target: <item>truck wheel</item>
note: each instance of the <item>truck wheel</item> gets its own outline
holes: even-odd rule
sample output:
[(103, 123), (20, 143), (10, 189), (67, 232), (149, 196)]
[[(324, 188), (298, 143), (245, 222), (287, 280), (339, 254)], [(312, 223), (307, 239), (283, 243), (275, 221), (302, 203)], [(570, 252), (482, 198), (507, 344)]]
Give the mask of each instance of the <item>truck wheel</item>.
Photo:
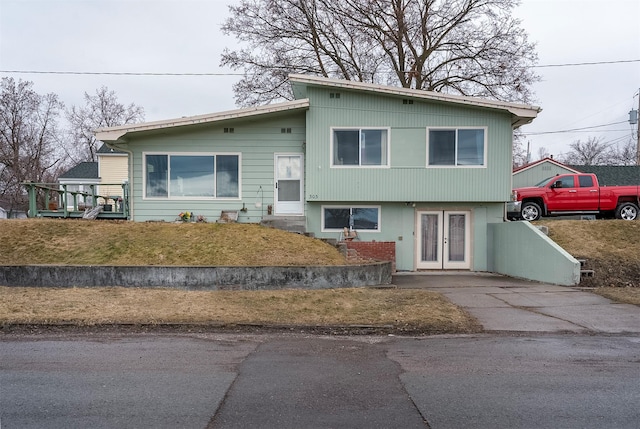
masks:
[(625, 202), (618, 205), (615, 214), (616, 218), (626, 220), (636, 220), (638, 217), (638, 213), (639, 209), (637, 205), (633, 203), (629, 202)]
[(534, 221), (540, 219), (541, 215), (541, 208), (537, 203), (533, 202), (527, 202), (522, 205), (521, 214), (522, 219), (528, 221)]

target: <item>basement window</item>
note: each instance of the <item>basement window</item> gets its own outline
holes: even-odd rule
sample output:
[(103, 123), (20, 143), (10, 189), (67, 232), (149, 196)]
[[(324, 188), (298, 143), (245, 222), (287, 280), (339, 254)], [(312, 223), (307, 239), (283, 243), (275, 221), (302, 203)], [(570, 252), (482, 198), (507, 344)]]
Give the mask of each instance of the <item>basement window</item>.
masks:
[(322, 206), (322, 231), (340, 231), (345, 228), (375, 232), (380, 232), (380, 206), (369, 207), (363, 206), (354, 206), (350, 207), (340, 206)]

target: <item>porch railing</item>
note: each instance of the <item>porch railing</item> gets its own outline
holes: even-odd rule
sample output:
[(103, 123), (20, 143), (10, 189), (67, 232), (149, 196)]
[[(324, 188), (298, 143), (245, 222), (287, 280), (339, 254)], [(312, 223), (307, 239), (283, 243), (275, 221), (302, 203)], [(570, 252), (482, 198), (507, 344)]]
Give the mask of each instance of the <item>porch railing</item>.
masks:
[[(28, 192), (29, 202), (28, 217), (70, 217), (81, 218), (87, 210), (102, 205), (104, 209), (98, 213), (98, 218), (109, 219), (129, 219), (129, 183), (118, 183), (84, 184), (80, 183), (68, 184), (24, 182)], [(110, 190), (109, 194), (101, 194), (96, 191), (101, 188)], [(111, 193), (114, 188), (122, 190), (119, 196)], [(79, 187), (84, 190), (77, 190)]]

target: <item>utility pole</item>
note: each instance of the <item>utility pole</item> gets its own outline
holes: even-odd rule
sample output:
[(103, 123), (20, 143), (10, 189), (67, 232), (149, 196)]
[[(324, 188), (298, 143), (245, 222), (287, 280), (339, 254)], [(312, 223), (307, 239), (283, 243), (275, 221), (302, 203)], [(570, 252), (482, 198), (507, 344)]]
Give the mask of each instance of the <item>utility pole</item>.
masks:
[(636, 165), (640, 166), (640, 124), (638, 120), (640, 115), (640, 90), (639, 88), (638, 95), (638, 109), (636, 113), (636, 117), (637, 137), (637, 152)]
[(640, 166), (640, 126), (639, 122), (640, 116), (640, 88), (638, 94), (638, 110), (632, 109), (629, 113), (629, 121), (630, 125), (636, 125), (637, 130), (636, 141), (636, 165)]

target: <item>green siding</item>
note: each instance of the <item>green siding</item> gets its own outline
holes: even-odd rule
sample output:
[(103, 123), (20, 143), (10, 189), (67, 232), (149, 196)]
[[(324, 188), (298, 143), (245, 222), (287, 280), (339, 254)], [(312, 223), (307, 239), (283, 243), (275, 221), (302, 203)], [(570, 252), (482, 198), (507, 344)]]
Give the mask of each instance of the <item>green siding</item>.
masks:
[[(239, 213), (239, 222), (260, 222), (262, 215), (267, 215), (267, 206), (273, 204), (274, 192), (274, 153), (302, 153), (305, 139), (305, 117), (303, 112), (292, 115), (278, 115), (269, 119), (228, 121), (223, 124), (175, 129), (166, 133), (153, 133), (130, 141), (128, 146), (133, 152), (133, 175), (132, 179), (133, 201), (133, 221), (173, 221), (181, 211), (191, 211), (198, 215), (204, 215), (210, 222), (218, 219), (222, 210), (239, 210), (245, 207), (248, 211)], [(213, 200), (161, 200), (143, 199), (143, 156), (144, 152), (165, 152), (169, 153), (182, 152), (229, 152), (241, 154), (241, 173), (240, 177), (241, 199)], [(224, 128), (234, 128), (234, 133), (225, 133)], [(281, 133), (282, 128), (291, 128), (291, 133)], [(256, 207), (257, 202), (263, 203), (261, 207)]]
[[(349, 91), (342, 91), (340, 98), (330, 98), (329, 93), (336, 90), (309, 87), (308, 94), (312, 105), (307, 113), (307, 199), (311, 201), (463, 201), (467, 202), (482, 201), (500, 202), (509, 200), (511, 188), (511, 150), (512, 138), (511, 119), (509, 114), (486, 109), (462, 107), (439, 103), (414, 100), (414, 104), (403, 104), (402, 98)], [(427, 127), (487, 127), (487, 164), (485, 168), (426, 168)], [(330, 155), (331, 127), (372, 127), (390, 127), (390, 168), (331, 168)]]
[(488, 248), (488, 254), (490, 255), (489, 270), (510, 276), (542, 282), (569, 286), (578, 284), (580, 280), (580, 263), (568, 253), (535, 227), (528, 222), (505, 222), (505, 223), (489, 225), (489, 232), (490, 244)]
[[(321, 209), (323, 205), (379, 205), (381, 218), (380, 232), (358, 231), (361, 241), (392, 241), (396, 243), (397, 270), (415, 270), (415, 227), (417, 210), (463, 210), (471, 212), (471, 270), (487, 271), (492, 261), (488, 254), (489, 224), (503, 222), (504, 202), (508, 200), (511, 192), (512, 139), (511, 114), (502, 111), (413, 99), (413, 104), (403, 104), (403, 98), (355, 91), (309, 87), (307, 93), (311, 105), (306, 112), (280, 113), (255, 118), (233, 119), (213, 124), (178, 127), (139, 133), (129, 143), (133, 174), (131, 178), (134, 221), (158, 220), (173, 221), (181, 211), (189, 210), (215, 221), (223, 210), (247, 210), (239, 213), (239, 222), (259, 222), (274, 198), (274, 153), (303, 153), (305, 157), (305, 186), (307, 229), (319, 237), (339, 238), (339, 232), (321, 232)], [(234, 200), (152, 200), (143, 198), (143, 156), (144, 152), (167, 153), (192, 152), (228, 152), (241, 154), (241, 198)], [(427, 168), (427, 127), (481, 127), (487, 130), (486, 143), (487, 165), (480, 168)], [(331, 168), (331, 127), (381, 127), (390, 129), (390, 168)], [(224, 133), (224, 128), (234, 127), (234, 133)], [(340, 98), (330, 98), (329, 94), (340, 92)], [(281, 133), (282, 128), (291, 129), (291, 133)]]
[(340, 232), (321, 232), (322, 205), (373, 205), (380, 206), (380, 232), (358, 231), (358, 238), (363, 241), (392, 241), (396, 243), (396, 267), (398, 271), (413, 271), (415, 267), (415, 249), (416, 245), (414, 232), (417, 211), (462, 210), (471, 212), (471, 255), (472, 261), (471, 270), (476, 271), (488, 271), (487, 240), (489, 223), (503, 223), (504, 203), (486, 204), (434, 203), (417, 203), (416, 207), (402, 203), (381, 203), (353, 202), (348, 204), (335, 201), (327, 203), (309, 203), (307, 207), (307, 223), (310, 231), (318, 237), (340, 239)]

